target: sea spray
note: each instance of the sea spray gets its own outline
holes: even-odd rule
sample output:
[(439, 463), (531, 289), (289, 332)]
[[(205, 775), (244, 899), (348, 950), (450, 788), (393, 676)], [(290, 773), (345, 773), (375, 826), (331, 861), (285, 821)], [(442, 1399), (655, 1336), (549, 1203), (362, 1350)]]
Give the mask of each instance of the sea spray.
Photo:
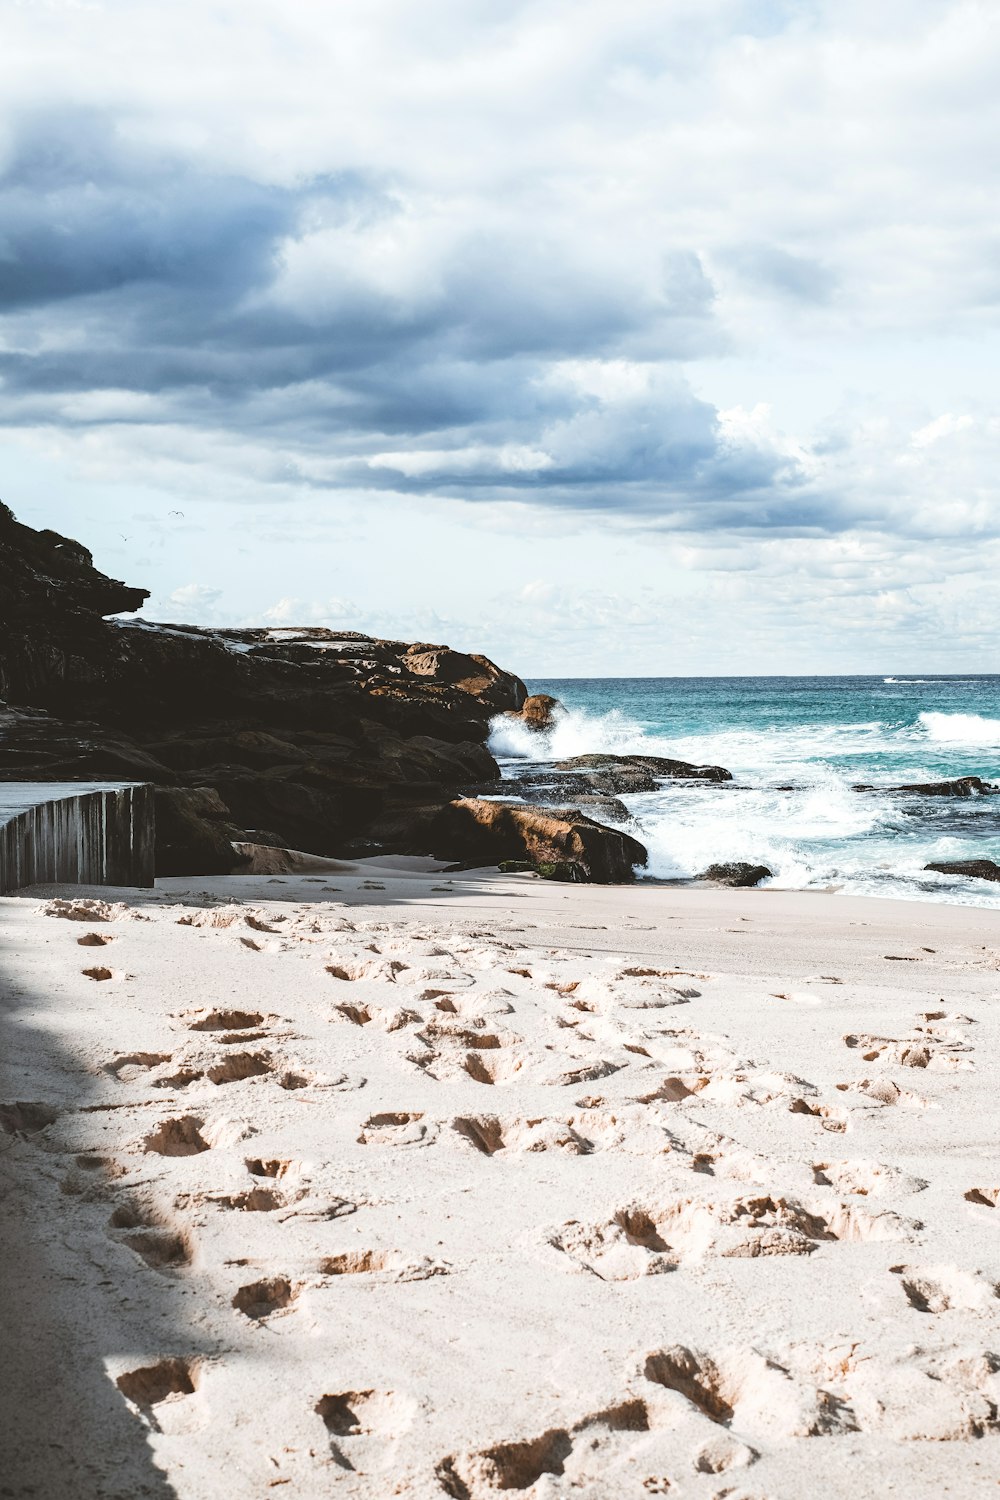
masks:
[(972, 746), (1000, 749), (1000, 718), (985, 717), (978, 714), (925, 711), (919, 714), (919, 722), (929, 741), (938, 744), (960, 747)]

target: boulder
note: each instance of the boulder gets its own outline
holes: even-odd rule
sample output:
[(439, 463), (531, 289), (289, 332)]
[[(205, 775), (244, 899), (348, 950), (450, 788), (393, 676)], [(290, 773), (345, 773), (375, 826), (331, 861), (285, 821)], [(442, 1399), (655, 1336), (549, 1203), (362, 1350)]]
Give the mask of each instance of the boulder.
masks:
[(230, 810), (214, 789), (209, 787), (179, 788), (157, 788), (155, 798), (156, 832), (156, 871), (158, 875), (229, 874), (239, 862), (233, 847), (233, 839), (242, 837), (242, 830), (235, 826)]
[(498, 668), (487, 657), (477, 654), (466, 654), (441, 646), (419, 644), (408, 646), (402, 657), (402, 667), (414, 676), (433, 679), (439, 683), (451, 685), (496, 709), (504, 711), (517, 711), (526, 700), (526, 690), (520, 681)]
[(773, 872), (763, 865), (746, 862), (728, 862), (711, 864), (698, 878), (718, 884), (738, 888), (755, 887), (762, 879), (773, 877)]
[(509, 860), (524, 861), (532, 865), (575, 866), (580, 880), (610, 884), (632, 881), (635, 866), (647, 863), (647, 851), (639, 842), (619, 830), (608, 828), (574, 809), (529, 806), (482, 799), (464, 798), (450, 801), (432, 817), (428, 830), (432, 854), (490, 865)]
[(994, 882), (1000, 882), (1000, 865), (990, 859), (980, 858), (978, 859), (933, 862), (924, 866), (924, 870), (973, 878)]
[(527, 697), (519, 709), (506, 711), (505, 717), (519, 721), (526, 728), (539, 733), (543, 733), (553, 728), (559, 716), (566, 714), (564, 707), (557, 698), (547, 694), (535, 694)]
[(945, 797), (945, 796), (967, 798), (983, 795), (992, 795), (1000, 792), (1000, 788), (973, 775), (937, 782), (883, 786), (868, 784), (854, 784), (851, 790), (896, 793), (906, 793)]

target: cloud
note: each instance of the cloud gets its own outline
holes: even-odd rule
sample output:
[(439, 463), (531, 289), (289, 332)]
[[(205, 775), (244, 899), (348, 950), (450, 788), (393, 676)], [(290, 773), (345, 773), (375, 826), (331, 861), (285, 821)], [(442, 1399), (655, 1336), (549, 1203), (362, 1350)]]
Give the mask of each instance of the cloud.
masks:
[[(263, 514), (284, 549), (296, 544), (280, 517), (303, 502), (326, 514), (449, 513), (456, 559), (470, 528), (588, 536), (578, 589), (596, 618), (626, 617), (626, 587), (604, 587), (608, 537), (656, 536), (724, 620), (715, 582), (808, 577), (789, 609), (847, 596), (883, 601), (870, 616), (917, 632), (937, 607), (925, 597), (915, 614), (891, 552), (923, 576), (922, 546), (933, 539), (938, 583), (1000, 533), (1000, 431), (988, 384), (1000, 341), (1000, 288), (992, 181), (1000, 132), (1000, 38), (986, 7), (963, 0), (667, 0), (498, 0), (380, 0), (335, 9), (307, 0), (277, 15), (269, 0), (245, 0), (239, 10), (175, 0), (167, 28), (155, 0), (85, 6), (11, 7), (0, 76), (0, 429), (17, 449), (46, 454), (67, 484), (155, 490), (157, 507), (196, 515), (222, 549), (231, 543), (208, 507)], [(253, 597), (252, 609), (339, 610), (354, 580), (309, 589), (292, 579)], [(203, 564), (187, 556), (153, 582), (168, 601)], [(219, 611), (223, 601), (191, 596), (171, 607)], [(238, 581), (224, 590), (227, 604), (251, 589)]]

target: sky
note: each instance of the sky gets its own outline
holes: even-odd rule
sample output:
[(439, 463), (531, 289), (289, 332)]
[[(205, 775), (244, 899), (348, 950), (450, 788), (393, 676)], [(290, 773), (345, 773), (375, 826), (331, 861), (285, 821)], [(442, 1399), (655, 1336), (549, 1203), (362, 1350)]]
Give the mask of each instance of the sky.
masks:
[(1000, 213), (1000, 37), (996, 0), (423, 0), (0, 0), (0, 495), (22, 520), (79, 538), (106, 572), (152, 591), (145, 617), (201, 624), (319, 624), (482, 651), (525, 677), (1000, 670)]

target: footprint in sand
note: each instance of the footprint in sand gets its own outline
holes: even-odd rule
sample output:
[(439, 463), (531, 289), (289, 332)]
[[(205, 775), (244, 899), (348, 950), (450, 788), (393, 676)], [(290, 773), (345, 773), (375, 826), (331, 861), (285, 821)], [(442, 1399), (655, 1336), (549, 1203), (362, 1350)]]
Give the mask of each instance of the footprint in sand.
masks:
[(371, 1115), (364, 1123), (357, 1139), (358, 1144), (369, 1145), (389, 1145), (397, 1147), (430, 1145), (436, 1138), (439, 1130), (435, 1123), (426, 1121), (422, 1112), (382, 1112)]
[(925, 1190), (929, 1185), (926, 1180), (908, 1174), (896, 1167), (876, 1162), (843, 1160), (834, 1162), (817, 1162), (812, 1164), (813, 1180), (819, 1186), (833, 1187), (838, 1193), (862, 1196), (877, 1196), (888, 1193), (909, 1194)]
[(728, 1350), (717, 1357), (679, 1344), (648, 1354), (643, 1367), (644, 1378), (677, 1397), (675, 1421), (683, 1417), (685, 1402), (688, 1411), (724, 1428), (731, 1428), (746, 1436), (780, 1441), (856, 1430), (855, 1414), (835, 1394), (797, 1378), (789, 1369), (753, 1349)]
[(417, 1402), (390, 1392), (381, 1392), (370, 1389), (324, 1394), (315, 1404), (314, 1411), (321, 1419), (328, 1435), (330, 1456), (340, 1469), (364, 1473), (370, 1469), (387, 1467), (395, 1439), (410, 1429), (417, 1411)]
[(262, 1052), (252, 1053), (230, 1053), (225, 1059), (206, 1070), (206, 1075), (211, 1082), (219, 1086), (269, 1075), (275, 1072), (275, 1065), (269, 1053)]
[(189, 1012), (185, 1018), (187, 1029), (194, 1032), (233, 1032), (259, 1029), (266, 1019), (261, 1012), (250, 1010), (214, 1008), (197, 1012)]
[(104, 1071), (110, 1074), (122, 1083), (130, 1083), (142, 1077), (152, 1069), (171, 1061), (171, 1054), (142, 1051), (120, 1055), (104, 1065)]
[(907, 1265), (898, 1265), (890, 1268), (892, 1273), (900, 1276), (902, 1289), (911, 1307), (920, 1313), (937, 1314), (951, 1310), (969, 1311), (982, 1313), (994, 1311), (1000, 1288), (976, 1272), (965, 1271), (955, 1266), (916, 1267)]
[(425, 1280), (450, 1274), (451, 1267), (447, 1261), (432, 1257), (408, 1257), (401, 1252), (380, 1250), (351, 1250), (321, 1258), (318, 1268), (319, 1272), (324, 1277), (338, 1277), (346, 1275), (376, 1276), (379, 1280), (399, 1283)]
[[(434, 1472), (443, 1492), (457, 1500), (486, 1500), (497, 1492), (531, 1490), (547, 1476), (569, 1476), (571, 1488), (585, 1487), (590, 1494), (592, 1482), (599, 1481), (602, 1493), (611, 1493), (606, 1487), (612, 1455), (630, 1440), (628, 1435), (649, 1433), (652, 1423), (645, 1400), (630, 1397), (583, 1417), (572, 1426), (550, 1428), (537, 1437), (502, 1442), (476, 1452), (450, 1454), (438, 1463)], [(650, 1477), (643, 1481), (644, 1492), (651, 1494), (669, 1493), (670, 1480)]]
[(820, 1245), (831, 1242), (909, 1239), (920, 1225), (891, 1213), (871, 1214), (851, 1204), (803, 1202), (785, 1195), (765, 1193), (712, 1199), (686, 1197), (655, 1206), (631, 1204), (617, 1210), (608, 1221), (590, 1225), (571, 1222), (549, 1237), (548, 1243), (602, 1280), (627, 1280), (668, 1270), (709, 1257), (738, 1258), (812, 1254)]
[(164, 1119), (142, 1140), (140, 1148), (143, 1152), (173, 1157), (196, 1155), (213, 1148), (231, 1146), (253, 1131), (248, 1126), (238, 1121), (226, 1119), (215, 1120), (209, 1128), (202, 1117), (191, 1114)]
[(173, 1357), (119, 1375), (115, 1385), (151, 1430), (171, 1435), (191, 1432), (205, 1425), (208, 1415), (198, 1394), (202, 1375), (201, 1363), (196, 1359)]
[(964, 1197), (968, 1202), (993, 1209), (1000, 1207), (1000, 1187), (976, 1187), (965, 1192)]
[(247, 1157), (244, 1162), (249, 1173), (254, 1176), (275, 1179), (298, 1176), (301, 1172), (300, 1164), (290, 1159), (282, 1158)]
[(262, 1322), (279, 1314), (290, 1311), (299, 1297), (301, 1288), (286, 1277), (275, 1276), (244, 1285), (233, 1296), (231, 1306), (252, 1322)]
[(873, 1079), (864, 1079), (842, 1083), (835, 1086), (839, 1092), (858, 1094), (878, 1106), (900, 1106), (908, 1108), (920, 1109), (928, 1107), (928, 1101), (911, 1090), (903, 1089), (888, 1078)]
[(147, 1202), (131, 1198), (119, 1205), (111, 1215), (109, 1222), (111, 1237), (141, 1258), (147, 1266), (159, 1272), (169, 1273), (186, 1269), (192, 1264), (194, 1257), (194, 1243), (188, 1230)]
[(188, 1115), (165, 1120), (145, 1137), (142, 1148), (145, 1152), (171, 1157), (195, 1155), (210, 1150), (210, 1143), (202, 1134), (203, 1120), (199, 1117)]
[(909, 1038), (894, 1038), (865, 1033), (850, 1033), (842, 1037), (847, 1048), (860, 1050), (863, 1061), (881, 1061), (900, 1066), (937, 1071), (971, 1071), (974, 1067), (972, 1060), (964, 1055), (971, 1050), (961, 1037), (957, 1040), (947, 1039), (941, 1034), (936, 1035), (928, 1026), (927, 1034)]

